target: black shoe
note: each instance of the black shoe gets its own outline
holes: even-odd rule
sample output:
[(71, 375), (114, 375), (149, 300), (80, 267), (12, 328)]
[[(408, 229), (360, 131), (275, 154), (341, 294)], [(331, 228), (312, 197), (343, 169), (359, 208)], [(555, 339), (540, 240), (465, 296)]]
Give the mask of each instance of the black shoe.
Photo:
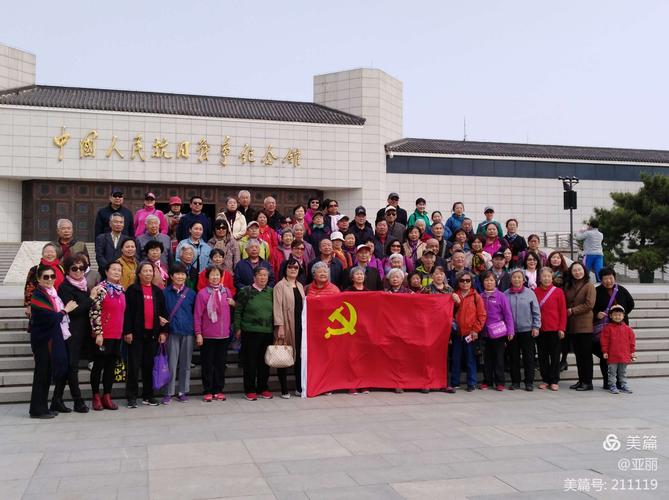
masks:
[(428, 389), (422, 389), (419, 391), (423, 394), (427, 394), (431, 391)]
[(520, 384), (518, 383), (513, 383), (507, 388), (510, 390), (520, 390)]
[(89, 412), (89, 408), (85, 403), (83, 400), (78, 400), (74, 402), (74, 411), (78, 413), (87, 413)]
[(54, 418), (57, 414), (57, 412), (48, 411), (47, 413), (36, 415), (30, 414), (30, 418), (37, 419), (50, 419)]
[(569, 389), (574, 390), (579, 390), (582, 386), (583, 384), (581, 382), (577, 382), (569, 387)]
[(568, 364), (566, 360), (560, 362), (560, 371), (567, 371), (568, 369)]
[(137, 408), (138, 406), (137, 401), (134, 399), (129, 399), (127, 403), (127, 408), (132, 409)]
[(152, 397), (152, 398), (143, 399), (142, 403), (143, 405), (154, 406), (159, 406), (159, 401)]
[(535, 389), (534, 388), (533, 384), (527, 384), (526, 382), (525, 386), (525, 390), (529, 392), (531, 392)]
[(476, 386), (472, 385), (468, 385), (466, 391), (468, 392), (472, 392), (476, 390)]
[(57, 398), (53, 398), (50, 406), (50, 410), (53, 411), (61, 413), (71, 413), (72, 409), (66, 406), (62, 400), (63, 399)]
[(591, 384), (582, 384), (577, 388), (575, 389), (578, 391), (592, 391), (593, 389), (593, 385)]

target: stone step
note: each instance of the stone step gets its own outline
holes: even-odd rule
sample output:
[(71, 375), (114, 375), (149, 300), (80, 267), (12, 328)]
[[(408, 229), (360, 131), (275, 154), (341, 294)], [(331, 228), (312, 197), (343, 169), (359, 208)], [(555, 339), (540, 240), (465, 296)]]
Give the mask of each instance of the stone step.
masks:
[(23, 307), (23, 297), (21, 296), (22, 297), (10, 298), (0, 298), (0, 308), (11, 307)]
[(669, 322), (666, 318), (630, 318), (630, 325), (633, 329), (642, 328), (658, 328), (667, 327)]
[[(669, 352), (665, 351), (657, 351), (653, 350), (649, 351), (643, 350), (638, 350), (636, 354), (637, 354), (637, 360), (633, 364), (667, 363), (669, 363)], [(569, 363), (575, 365), (575, 357), (573, 353), (570, 353), (567, 358)], [(0, 358), (0, 363), (2, 361)]]
[(662, 300), (640, 299), (635, 299), (635, 309), (649, 309), (656, 308), (665, 309), (669, 306), (667, 300)]
[(13, 319), (25, 319), (25, 309), (22, 307), (0, 307), (0, 318)]
[(5, 330), (20, 330), (28, 328), (28, 319), (24, 317), (25, 318), (0, 318), (0, 331)]
[(669, 324), (669, 307), (664, 309), (634, 309), (630, 315), (629, 314), (630, 319), (653, 318), (663, 318), (668, 321), (665, 322)]

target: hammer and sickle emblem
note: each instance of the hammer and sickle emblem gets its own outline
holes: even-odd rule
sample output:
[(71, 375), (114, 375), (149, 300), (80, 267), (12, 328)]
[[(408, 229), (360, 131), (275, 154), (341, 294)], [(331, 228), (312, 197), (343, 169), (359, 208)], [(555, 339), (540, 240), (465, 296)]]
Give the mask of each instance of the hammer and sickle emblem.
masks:
[(348, 302), (344, 301), (343, 304), (347, 307), (349, 314), (349, 319), (347, 320), (342, 313), (345, 307), (341, 306), (332, 312), (328, 319), (331, 323), (335, 321), (341, 325), (341, 328), (334, 328), (328, 327), (325, 336), (326, 340), (333, 336), (348, 334), (352, 335), (356, 333), (355, 327), (357, 320), (357, 313), (354, 307)]

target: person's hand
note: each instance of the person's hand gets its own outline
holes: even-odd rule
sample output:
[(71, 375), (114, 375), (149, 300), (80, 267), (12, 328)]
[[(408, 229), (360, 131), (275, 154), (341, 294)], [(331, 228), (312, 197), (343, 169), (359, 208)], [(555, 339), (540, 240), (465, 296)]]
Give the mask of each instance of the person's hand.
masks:
[(96, 335), (96, 337), (95, 342), (98, 347), (101, 347), (103, 344), (104, 339), (102, 334), (98, 334), (100, 335)]
[(167, 335), (165, 333), (161, 333), (160, 335), (159, 333), (158, 341), (160, 344), (164, 344), (165, 343), (167, 339)]
[(533, 328), (532, 327), (531, 332), (532, 337), (537, 337), (539, 334), (539, 329), (537, 328)]
[(101, 285), (97, 285), (91, 289), (90, 294), (90, 298), (92, 299), (96, 299), (103, 288)]
[(235, 336), (237, 340), (240, 340), (241, 338), (241, 330), (236, 330), (235, 332)]
[(124, 340), (127, 344), (131, 344), (133, 341), (133, 334), (129, 333), (131, 334), (128, 334), (124, 335)]
[(283, 326), (278, 326), (277, 329), (277, 339), (282, 340), (286, 339), (285, 338), (285, 330)]
[(228, 297), (227, 301), (229, 305), (230, 306), (234, 307), (236, 304), (234, 300), (235, 299), (229, 298)]
[(453, 293), (452, 296), (454, 303), (459, 305), (461, 302), (460, 296), (455, 293)]
[(599, 311), (601, 312), (597, 313), (597, 318), (600, 319), (604, 319), (606, 317), (606, 313), (603, 311)]
[(161, 326), (165, 326), (169, 321), (163, 317), (161, 316), (159, 316), (159, 321)]
[(28, 318), (30, 318), (31, 314), (31, 306), (26, 306), (24, 312), (25, 316)]
[(65, 305), (64, 310), (67, 312), (65, 313), (69, 313), (76, 309), (78, 306), (78, 304), (73, 300), (71, 300)]
[(478, 338), (478, 333), (474, 332), (470, 332), (472, 333), (470, 334), (472, 339), (472, 341), (476, 341)]
[(568, 308), (567, 311), (567, 316), (570, 317), (571, 317), (573, 313), (571, 308)]
[(203, 336), (200, 334), (196, 334), (195, 338), (196, 346), (201, 347), (203, 344)]
[(603, 353), (603, 355), (602, 355), (604, 359), (608, 359), (608, 353)]
[(631, 358), (631, 362), (633, 362), (637, 360), (637, 356), (636, 353), (632, 353)]
[(560, 339), (564, 339), (565, 335), (565, 332), (563, 331), (558, 331), (558, 334)]
[(514, 336), (513, 334), (509, 334), (508, 336), (507, 334), (507, 338), (509, 341), (513, 340)]

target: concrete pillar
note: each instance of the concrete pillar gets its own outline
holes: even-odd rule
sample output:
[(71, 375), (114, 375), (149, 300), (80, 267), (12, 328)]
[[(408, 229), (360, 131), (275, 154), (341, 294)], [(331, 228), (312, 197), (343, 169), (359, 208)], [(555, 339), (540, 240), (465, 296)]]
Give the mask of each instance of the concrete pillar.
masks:
[(5, 45), (0, 44), (0, 91), (10, 89), (27, 86), (35, 84), (36, 66), (36, 55)]

